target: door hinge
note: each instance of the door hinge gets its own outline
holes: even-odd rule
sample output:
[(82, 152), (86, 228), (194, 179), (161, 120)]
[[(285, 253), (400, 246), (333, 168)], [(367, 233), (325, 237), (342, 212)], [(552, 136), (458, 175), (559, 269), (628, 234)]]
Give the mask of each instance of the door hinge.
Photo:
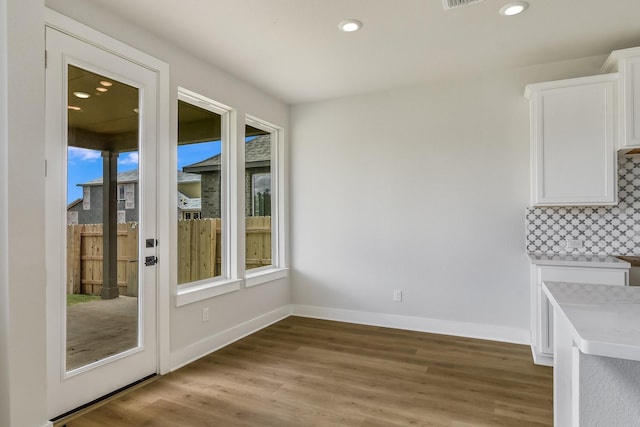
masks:
[(48, 164), (46, 159), (45, 158), (44, 167), (45, 165), (44, 170), (44, 174), (45, 178), (47, 177), (48, 173)]
[(49, 51), (45, 50), (44, 55), (44, 64), (46, 70), (48, 63), (48, 52)]
[(145, 266), (152, 266), (157, 264), (158, 262), (158, 258), (154, 256), (147, 256), (145, 259)]

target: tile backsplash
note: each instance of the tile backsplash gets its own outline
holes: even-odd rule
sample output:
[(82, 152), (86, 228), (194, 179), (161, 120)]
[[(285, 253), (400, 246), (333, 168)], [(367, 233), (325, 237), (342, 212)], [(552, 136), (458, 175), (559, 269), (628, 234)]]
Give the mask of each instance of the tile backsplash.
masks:
[[(579, 254), (640, 255), (640, 156), (619, 157), (619, 179), (618, 183), (619, 201), (618, 206), (592, 207), (529, 207), (526, 211), (526, 252), (542, 253)], [(583, 241), (583, 247), (575, 249), (566, 249), (566, 239), (578, 239)]]

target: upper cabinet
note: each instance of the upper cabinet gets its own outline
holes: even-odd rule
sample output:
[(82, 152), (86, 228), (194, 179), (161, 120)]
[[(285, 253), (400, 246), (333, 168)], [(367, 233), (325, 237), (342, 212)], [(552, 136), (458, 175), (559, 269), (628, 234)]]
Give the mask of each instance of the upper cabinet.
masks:
[(637, 153), (640, 153), (640, 47), (628, 49), (613, 51), (603, 66), (603, 71), (608, 72), (618, 72), (620, 77), (620, 82), (619, 86), (620, 90), (619, 102), (620, 114), (620, 137), (618, 149), (628, 152), (632, 150), (638, 150)]
[(617, 96), (618, 74), (608, 74), (527, 85), (524, 95), (530, 100), (531, 128), (531, 205), (536, 206), (566, 206), (617, 205), (617, 164), (616, 159), (617, 111)]

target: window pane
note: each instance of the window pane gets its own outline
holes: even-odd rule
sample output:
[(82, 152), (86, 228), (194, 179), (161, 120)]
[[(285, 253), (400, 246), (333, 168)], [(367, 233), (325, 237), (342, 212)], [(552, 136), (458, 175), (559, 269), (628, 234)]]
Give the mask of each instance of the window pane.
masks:
[(245, 203), (246, 225), (246, 270), (258, 268), (272, 265), (272, 222), (271, 211), (272, 187), (271, 164), (271, 145), (272, 137), (271, 133), (246, 125), (245, 130), (246, 134), (245, 149)]
[(139, 328), (138, 322), (139, 250), (138, 228), (139, 224), (138, 181), (139, 147), (139, 112), (139, 90), (117, 80), (68, 64), (67, 159), (67, 240), (66, 359), (66, 367), (68, 371), (81, 367), (138, 346)]
[(183, 101), (178, 101), (178, 146), (177, 150), (178, 168), (177, 183), (178, 213), (178, 240), (177, 244), (178, 284), (182, 284), (215, 277), (223, 275), (222, 231), (222, 182), (223, 172), (221, 134), (221, 115)]

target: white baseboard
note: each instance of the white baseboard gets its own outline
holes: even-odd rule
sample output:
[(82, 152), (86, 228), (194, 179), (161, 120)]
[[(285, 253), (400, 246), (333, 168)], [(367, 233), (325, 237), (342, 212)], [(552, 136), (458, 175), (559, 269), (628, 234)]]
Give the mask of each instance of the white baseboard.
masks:
[(170, 355), (170, 370), (173, 371), (232, 343), (291, 315), (290, 306), (287, 305), (265, 314), (245, 322), (181, 349), (174, 352)]
[(303, 305), (291, 305), (291, 315), (329, 320), (416, 331), (481, 339), (526, 345), (530, 345), (530, 333), (528, 329), (513, 328), (502, 326), (426, 318), (410, 316), (358, 311)]
[(186, 347), (173, 352), (170, 357), (170, 371), (175, 370), (291, 315), (360, 324), (449, 335), (529, 345), (530, 341), (530, 334), (528, 330), (501, 326), (399, 315), (338, 309), (303, 305), (293, 305), (282, 307), (233, 327)]
[(531, 347), (532, 356), (535, 364), (544, 366), (548, 366), (553, 367), (554, 365), (554, 358), (550, 356), (543, 354), (537, 352), (533, 345)]

